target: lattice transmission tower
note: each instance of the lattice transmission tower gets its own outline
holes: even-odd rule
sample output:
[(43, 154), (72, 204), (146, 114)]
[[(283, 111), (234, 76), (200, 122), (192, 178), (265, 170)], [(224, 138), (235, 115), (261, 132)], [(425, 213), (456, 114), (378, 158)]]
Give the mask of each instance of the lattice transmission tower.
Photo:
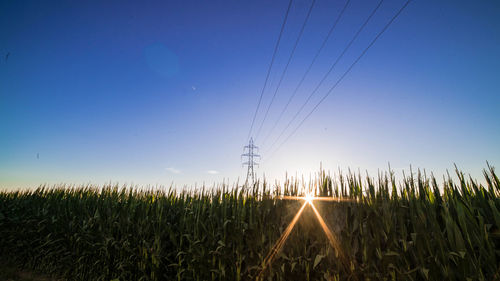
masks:
[(255, 157), (260, 159), (260, 155), (255, 153), (258, 152), (258, 147), (254, 145), (253, 140), (253, 138), (250, 138), (249, 143), (248, 145), (244, 146), (244, 151), (247, 153), (242, 154), (241, 157), (246, 157), (247, 161), (242, 164), (248, 166), (246, 180), (244, 185), (248, 185), (251, 179), (251, 183), (252, 187), (255, 182), (255, 178), (254, 165), (260, 165), (254, 161)]

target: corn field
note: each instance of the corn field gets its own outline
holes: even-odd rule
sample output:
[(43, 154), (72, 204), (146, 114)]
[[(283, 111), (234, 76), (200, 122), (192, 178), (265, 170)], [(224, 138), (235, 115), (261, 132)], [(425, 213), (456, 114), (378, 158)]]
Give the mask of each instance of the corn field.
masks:
[[(499, 280), (500, 242), (500, 182), (491, 166), (484, 171), (484, 184), (479, 184), (457, 170), (455, 180), (450, 176), (438, 182), (434, 177), (418, 172), (396, 181), (392, 172), (378, 174), (376, 179), (354, 173), (332, 176), (319, 172), (315, 181), (307, 182), (290, 179), (279, 185), (258, 184), (249, 188), (238, 188), (225, 185), (193, 191), (161, 190), (142, 190), (112, 186), (60, 187), (0, 193), (0, 255), (13, 261), (20, 266), (69, 280)], [(299, 196), (311, 191), (316, 196), (336, 198), (332, 201), (312, 201), (338, 243), (341, 251), (332, 247), (311, 207), (306, 207), (286, 241), (267, 266), (266, 257), (303, 204), (304, 200), (283, 200), (283, 196)]]

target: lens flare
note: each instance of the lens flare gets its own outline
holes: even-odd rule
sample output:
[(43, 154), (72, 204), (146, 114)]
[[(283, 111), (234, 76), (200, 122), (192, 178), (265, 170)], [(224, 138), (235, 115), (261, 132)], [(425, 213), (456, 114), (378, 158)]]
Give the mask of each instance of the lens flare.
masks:
[[(353, 202), (357, 200), (354, 200), (349, 198), (333, 197), (317, 197), (310, 195), (309, 194), (309, 199), (311, 199), (311, 201), (325, 201), (344, 202)], [(278, 199), (285, 200), (306, 200), (306, 202), (308, 197), (307, 195), (305, 196), (283, 196), (277, 197)]]
[(311, 203), (310, 205), (314, 212), (321, 226), (331, 245), (337, 253), (337, 254), (345, 268), (349, 268), (349, 265), (346, 257), (342, 250), (338, 241), (319, 213), (315, 206)]
[(264, 260), (262, 269), (258, 275), (257, 280), (261, 280), (260, 278), (264, 272), (267, 268), (272, 262), (277, 253), (279, 253), (279, 252), (285, 243), (292, 230), (297, 222), (300, 216), (307, 205), (307, 202), (302, 205), (302, 206), (286, 229), (272, 248)]
[(282, 196), (278, 199), (287, 200), (304, 200), (304, 203), (278, 240), (273, 246), (263, 261), (263, 266), (258, 275), (256, 280), (262, 280), (261, 278), (265, 271), (273, 261), (284, 245), (296, 223), (307, 205), (310, 205), (328, 240), (336, 252), (340, 260), (344, 267), (349, 268), (348, 260), (342, 250), (338, 241), (317, 210), (313, 203), (314, 200), (323, 201), (334, 201), (339, 202), (343, 201), (346, 202), (353, 201), (352, 199), (329, 197), (316, 197), (309, 193), (304, 196)]
[(304, 198), (307, 203), (312, 204), (312, 202), (314, 198), (311, 194), (306, 194), (305, 198)]

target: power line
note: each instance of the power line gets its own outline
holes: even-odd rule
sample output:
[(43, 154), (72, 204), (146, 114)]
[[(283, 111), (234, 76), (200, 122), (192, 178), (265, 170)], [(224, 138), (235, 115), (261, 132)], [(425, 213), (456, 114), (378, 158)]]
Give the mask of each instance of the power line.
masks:
[(296, 132), (317, 108), (331, 93), (351, 70), (354, 66), (366, 53), (371, 47), (401, 13), (408, 5), (412, 0), (407, 0), (406, 2), (391, 19), (377, 35), (350, 66), (344, 73), (337, 81), (328, 91), (323, 97), (314, 107), (302, 120), (299, 124), (288, 136), (281, 144), (271, 155), (268, 159), (272, 157)]
[(289, 13), (293, 0), (290, 0), (287, 8), (283, 22), (281, 28), (278, 39), (275, 46), (271, 61), (269, 66), (268, 69), (263, 88), (262, 89), (257, 106), (256, 110), (254, 114), (250, 128), (247, 139), (249, 139), (254, 125), (255, 119), (257, 115), (262, 99), (270, 74), (271, 69), (273, 65), (280, 42), (287, 20)]
[(274, 92), (273, 96), (269, 105), (267, 108), (266, 112), (255, 137), (257, 139), (259, 135), (264, 124), (270, 109), (273, 103), (282, 82), (291, 61), (295, 52), (299, 42), (303, 34), (305, 28), (314, 6), (316, 0), (312, 0), (311, 4), (305, 19), (300, 30), (297, 38), (291, 52), (285, 67), (281, 75), (275, 91)]
[(322, 44), (314, 56), (312, 61), (296, 87), (294, 91), (288, 100), (285, 106), (281, 112), (278, 118), (269, 132), (264, 139), (261, 144), (264, 145), (267, 140), (272, 133), (275, 129), (292, 100), (295, 96), (309, 72), (319, 56), (319, 55), (325, 46), (330, 37), (344, 13), (350, 2), (350, 0), (347, 0), (339, 15), (333, 24), (324, 40), (323, 40)]
[(384, 0), (380, 0), (378, 4), (372, 11), (357, 31), (353, 37), (343, 50), (339, 56), (337, 57), (335, 61), (331, 66), (311, 93), (306, 100), (281, 132), (272, 144), (269, 149), (270, 151), (279, 140), (290, 126), (300, 114), (304, 109), (311, 99), (319, 89), (324, 82), (348, 50), (359, 35), (367, 25), (368, 23), (380, 7)]

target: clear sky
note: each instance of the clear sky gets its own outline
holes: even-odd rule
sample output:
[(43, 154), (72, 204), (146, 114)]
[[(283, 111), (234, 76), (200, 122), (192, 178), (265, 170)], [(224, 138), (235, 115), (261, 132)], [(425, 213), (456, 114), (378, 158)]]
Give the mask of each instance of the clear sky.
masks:
[[(241, 1), (121, 1), (0, 1), (0, 189), (35, 186), (41, 183), (117, 183), (183, 185), (243, 180), (246, 173), (240, 159), (288, 1)], [(285, 172), (307, 176), (319, 169), (320, 163), (328, 170), (349, 169), (373, 172), (386, 169), (389, 161), (394, 169), (423, 168), (440, 176), (455, 163), (466, 172), (478, 178), (487, 161), (500, 168), (500, 1), (424, 0), (412, 2), (289, 141), (256, 170), (261, 177), (284, 179)], [(311, 16), (263, 128), (262, 135), (266, 136), (308, 65), (346, 1), (316, 0)], [(303, 102), (379, 0), (351, 0), (346, 12), (278, 126), (267, 142), (256, 139), (264, 158), (269, 156), (269, 145)], [(309, 104), (308, 110), (321, 98), (405, 1), (386, 0)], [(310, 4), (310, 0), (294, 0), (256, 124), (261, 122)]]

